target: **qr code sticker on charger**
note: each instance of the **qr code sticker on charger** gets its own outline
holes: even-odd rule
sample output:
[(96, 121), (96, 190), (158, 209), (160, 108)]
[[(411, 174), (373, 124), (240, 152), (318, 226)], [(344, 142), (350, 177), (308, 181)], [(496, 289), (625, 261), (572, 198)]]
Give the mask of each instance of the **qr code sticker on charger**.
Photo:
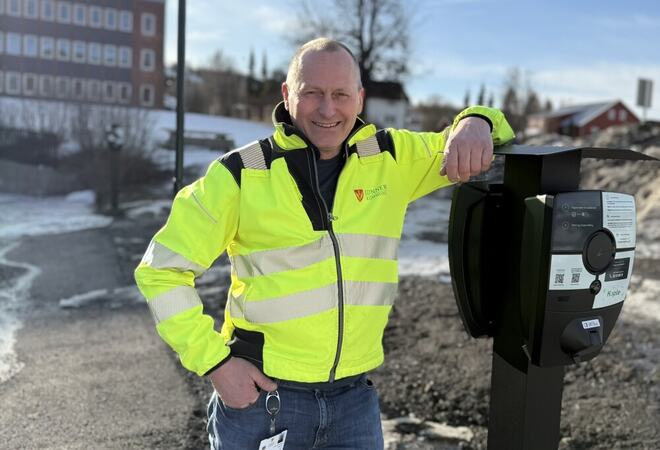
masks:
[(564, 282), (564, 274), (562, 273), (558, 273), (556, 274), (555, 275), (555, 279), (554, 283), (557, 284), (563, 284)]

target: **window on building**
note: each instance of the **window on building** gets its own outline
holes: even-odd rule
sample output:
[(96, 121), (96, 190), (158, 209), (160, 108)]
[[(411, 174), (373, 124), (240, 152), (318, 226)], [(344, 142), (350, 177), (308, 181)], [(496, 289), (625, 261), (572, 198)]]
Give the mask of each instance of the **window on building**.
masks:
[(39, 94), (45, 97), (49, 97), (53, 96), (54, 91), (53, 84), (53, 77), (48, 75), (40, 75), (40, 83)]
[[(4, 72), (0, 71), (0, 94), (4, 93)], [(0, 0), (1, 3), (4, 0)], [(2, 11), (3, 10), (0, 10), (0, 14)]]
[(117, 62), (117, 49), (118, 48), (113, 45), (104, 45), (104, 65), (109, 66), (115, 66)]
[(613, 121), (617, 120), (616, 119), (616, 110), (612, 109), (608, 111), (608, 120)]
[[(5, 44), (4, 39), (4, 32), (0, 31), (0, 54), (4, 53)], [(3, 0), (0, 0), (1, 1)]]
[(57, 6), (57, 21), (61, 23), (71, 23), (71, 4), (68, 2), (58, 1)]
[(41, 19), (44, 20), (49, 21), (53, 21), (54, 19), (54, 4), (53, 0), (41, 0)]
[(79, 63), (85, 63), (86, 59), (86, 46), (85, 42), (81, 41), (73, 41), (73, 61)]
[(92, 100), (99, 101), (101, 94), (101, 84), (99, 80), (87, 80), (87, 99)]
[(37, 0), (23, 0), (24, 4), (24, 17), (34, 19), (38, 18), (39, 14), (38, 8), (38, 4)]
[(154, 89), (153, 85), (149, 84), (142, 84), (140, 87), (140, 103), (144, 106), (152, 106), (154, 103)]
[(17, 33), (10, 33), (12, 32), (6, 34), (6, 53), (12, 55), (21, 55), (21, 35)]
[(619, 111), (619, 121), (624, 122), (627, 120), (627, 111), (622, 109), (622, 110)]
[(111, 30), (115, 30), (117, 27), (117, 10), (116, 10), (112, 8), (106, 8), (105, 11), (105, 28)]
[(88, 47), (88, 63), (97, 65), (101, 64), (101, 44), (97, 43), (89, 43), (87, 47)]
[(154, 36), (156, 33), (156, 18), (154, 14), (148, 13), (143, 13), (141, 16), (141, 31), (143, 35), (148, 36)]
[(57, 59), (63, 61), (69, 61), (70, 59), (71, 47), (70, 49), (71, 44), (68, 39), (57, 39), (56, 43), (57, 47), (56, 56)]
[(24, 35), (23, 38), (23, 52), (22, 52), (24, 56), (33, 57), (38, 57), (38, 37), (34, 35)]
[(32, 96), (37, 94), (38, 86), (38, 80), (37, 75), (33, 74), (23, 74), (23, 94), (28, 96)]
[(67, 77), (57, 77), (56, 79), (57, 97), (64, 98), (69, 97), (70, 93), (70, 79)]
[(107, 81), (103, 83), (103, 101), (110, 102), (114, 102), (116, 98), (116, 91), (115, 84), (112, 82)]
[(126, 104), (130, 103), (131, 100), (132, 88), (131, 84), (127, 83), (121, 83), (119, 86), (119, 101), (122, 103)]
[(90, 6), (89, 13), (89, 25), (92, 27), (97, 28), (101, 28), (102, 26), (102, 10), (100, 7), (94, 6)]
[(86, 5), (76, 3), (73, 7), (73, 20), (74, 24), (81, 26), (85, 26), (87, 23), (87, 9)]
[[(21, 7), (22, 5), (21, 0), (7, 0), (7, 4), (6, 7), (7, 13), (9, 16), (20, 17), (21, 15)], [(20, 90), (20, 85), (19, 88)]]
[(123, 68), (132, 68), (132, 49), (129, 47), (123, 46), (119, 48), (119, 66)]
[(19, 72), (6, 72), (5, 77), (5, 91), (9, 94), (17, 95), (20, 94), (21, 88), (21, 78)]
[(85, 85), (84, 80), (77, 78), (72, 81), (72, 96), (77, 99), (84, 99), (85, 95)]
[(141, 49), (140, 54), (140, 69), (143, 71), (153, 71), (155, 68), (155, 52), (150, 49)]
[(53, 59), (54, 55), (54, 39), (50, 37), (40, 37), (40, 54), (41, 58), (48, 59)]
[(127, 32), (132, 32), (133, 26), (133, 13), (130, 11), (121, 11), (119, 15), (119, 27), (120, 31)]

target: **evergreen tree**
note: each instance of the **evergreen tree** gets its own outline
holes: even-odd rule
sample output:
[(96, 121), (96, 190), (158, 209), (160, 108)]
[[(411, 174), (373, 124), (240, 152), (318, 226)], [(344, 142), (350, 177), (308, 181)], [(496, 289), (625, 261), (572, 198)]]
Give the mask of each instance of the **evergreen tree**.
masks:
[(480, 105), (485, 105), (485, 101), (486, 93), (485, 85), (482, 83), (480, 87), (480, 88), (477, 99), (477, 104)]
[(266, 51), (264, 49), (262, 56), (262, 80), (264, 80), (264, 81), (268, 79), (267, 57)]
[(255, 63), (254, 48), (250, 50), (248, 66), (249, 72), (249, 77), (254, 80), (255, 72)]

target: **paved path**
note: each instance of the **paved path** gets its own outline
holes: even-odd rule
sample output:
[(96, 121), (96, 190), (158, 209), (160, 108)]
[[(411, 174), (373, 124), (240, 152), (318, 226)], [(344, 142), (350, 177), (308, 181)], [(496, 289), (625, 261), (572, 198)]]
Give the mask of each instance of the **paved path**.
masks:
[(188, 424), (195, 401), (169, 351), (155, 333), (152, 319), (144, 303), (135, 301), (122, 301), (112, 297), (73, 308), (61, 308), (58, 300), (97, 289), (119, 287), (127, 283), (119, 268), (113, 241), (106, 230), (99, 229), (50, 236), (28, 237), (8, 255), (8, 259), (33, 264), (41, 269), (30, 291), (31, 296), (21, 314), (24, 325), (17, 335), (16, 352), (25, 366), (18, 374), (0, 386), (0, 449), (85, 449), (182, 448), (186, 444)]

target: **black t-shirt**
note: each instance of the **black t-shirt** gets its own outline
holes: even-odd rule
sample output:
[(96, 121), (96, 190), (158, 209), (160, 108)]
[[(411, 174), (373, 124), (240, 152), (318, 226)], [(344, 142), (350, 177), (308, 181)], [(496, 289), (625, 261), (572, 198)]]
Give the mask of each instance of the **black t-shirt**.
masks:
[(340, 150), (339, 154), (331, 159), (323, 160), (321, 159), (317, 160), (317, 165), (319, 184), (322, 196), (330, 212), (332, 210), (338, 178), (344, 163), (344, 154)]

